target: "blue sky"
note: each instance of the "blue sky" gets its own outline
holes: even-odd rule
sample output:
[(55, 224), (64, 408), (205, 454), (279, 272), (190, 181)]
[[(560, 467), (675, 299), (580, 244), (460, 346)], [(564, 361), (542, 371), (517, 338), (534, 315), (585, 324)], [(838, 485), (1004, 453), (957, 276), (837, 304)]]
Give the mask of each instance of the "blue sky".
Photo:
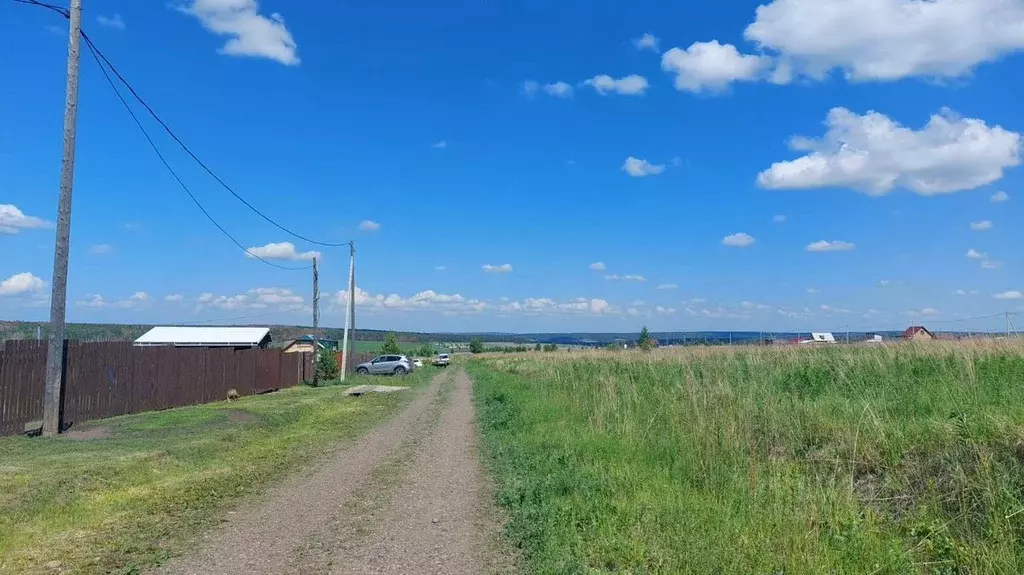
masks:
[[(163, 3), (87, 0), (83, 26), (109, 58), (196, 153), (248, 200), (287, 227), (324, 242), (357, 241), (359, 321), (361, 327), (449, 331), (635, 331), (643, 323), (657, 330), (902, 329), (913, 322), (944, 329), (1002, 329), (1002, 318), (966, 319), (1024, 309), (1022, 260), (1015, 248), (1024, 242), (1019, 93), (1024, 85), (1024, 0), (768, 0), (727, 3), (538, 1), (509, 3), (317, 2), (197, 0)], [(85, 51), (83, 57), (69, 289), (69, 321), (190, 322), (247, 317), (244, 322), (309, 323), (311, 273), (276, 269), (247, 256), (209, 223), (164, 170)], [(0, 6), (0, 66), (6, 79), (0, 91), (0, 318), (45, 319), (48, 315), (67, 45), (65, 21), (45, 10), (4, 1)], [(347, 249), (309, 245), (259, 220), (193, 164), (149, 119), (143, 119), (166, 156), (215, 218), (245, 245), (282, 265), (308, 265), (309, 252), (321, 252), (324, 324), (342, 324), (339, 296), (347, 276)]]

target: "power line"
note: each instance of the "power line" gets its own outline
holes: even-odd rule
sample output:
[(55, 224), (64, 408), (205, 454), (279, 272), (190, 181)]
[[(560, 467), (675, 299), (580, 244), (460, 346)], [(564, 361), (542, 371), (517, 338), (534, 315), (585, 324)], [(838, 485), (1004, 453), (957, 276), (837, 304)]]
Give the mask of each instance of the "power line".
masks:
[(351, 242), (332, 243), (315, 240), (300, 234), (280, 224), (254, 206), (239, 194), (199, 158), (191, 150), (137, 92), (120, 73), (117, 69), (95, 45), (84, 32), (82, 34), (93, 53), (98, 55), (130, 93), (146, 110), (150, 115), (187, 154), (227, 191), (250, 210), (269, 223), (287, 234), (311, 244), (328, 247), (340, 247), (349, 245)]
[[(155, 113), (141, 99), (102, 53), (83, 29), (80, 33), (105, 78), (161, 162), (179, 185), (209, 221), (238, 247), (244, 251), (251, 257), (275, 268), (292, 271), (308, 269), (312, 266), (293, 267), (277, 264), (255, 254), (241, 243), (221, 225), (211, 215), (170, 165), (140, 121), (111, 78), (104, 63), (109, 66), (111, 71), (125, 84), (137, 100), (141, 102), (155, 118)], [(14, 2), (42, 7), (58, 13), (66, 18), (70, 18), (69, 11), (61, 7), (33, 0), (13, 0)], [(170, 133), (169, 127), (157, 118), (158, 122)], [(277, 224), (261, 213), (260, 215), (272, 223)], [(183, 143), (172, 134), (175, 140), (184, 147)], [(199, 160), (186, 148), (188, 152), (194, 159)], [(232, 191), (233, 194), (245, 203), (245, 201)], [(312, 241), (307, 240), (322, 245), (331, 245)], [(218, 178), (221, 185), (227, 185)], [(211, 171), (203, 165), (206, 170)]]
[(273, 267), (291, 271), (308, 269), (312, 266), (293, 267), (276, 264), (254, 253), (242, 244), (219, 223), (215, 220), (167, 161), (128, 103), (115, 85), (93, 43), (83, 31), (82, 36), (85, 40), (88, 48), (102, 71), (105, 78), (161, 162), (192, 201), (213, 225), (234, 243), (238, 247), (244, 251), (251, 257)]

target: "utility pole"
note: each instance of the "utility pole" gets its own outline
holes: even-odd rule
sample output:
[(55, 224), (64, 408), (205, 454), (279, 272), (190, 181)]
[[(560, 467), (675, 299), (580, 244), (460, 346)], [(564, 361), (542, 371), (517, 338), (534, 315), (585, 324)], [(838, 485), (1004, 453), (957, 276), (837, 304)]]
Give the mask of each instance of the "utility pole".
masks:
[(354, 243), (350, 243), (350, 268), (347, 292), (346, 312), (345, 327), (343, 335), (341, 372), (340, 377), (342, 382), (345, 381), (349, 355), (349, 348), (350, 328), (354, 328), (355, 286), (354, 274), (355, 258), (355, 252)]
[(315, 336), (319, 336), (318, 327), (319, 329), (319, 296), (320, 298), (319, 285), (318, 258), (314, 256), (312, 270), (313, 268), (313, 331)]
[(59, 434), (63, 375), (67, 285), (75, 146), (77, 120), (81, 21), (81, 0), (70, 0), (69, 18), (70, 22), (63, 138), (63, 148), (52, 282), (49, 345), (47, 359), (43, 414), (43, 436), (53, 436)]
[(312, 265), (313, 275), (313, 293), (312, 297), (313, 305), (313, 317), (312, 328), (314, 358), (313, 383), (315, 387), (319, 386), (319, 360), (320, 354), (319, 331), (319, 284), (318, 257), (314, 256)]
[(850, 335), (849, 326), (847, 323), (846, 328), (846, 343), (849, 344), (850, 342)]

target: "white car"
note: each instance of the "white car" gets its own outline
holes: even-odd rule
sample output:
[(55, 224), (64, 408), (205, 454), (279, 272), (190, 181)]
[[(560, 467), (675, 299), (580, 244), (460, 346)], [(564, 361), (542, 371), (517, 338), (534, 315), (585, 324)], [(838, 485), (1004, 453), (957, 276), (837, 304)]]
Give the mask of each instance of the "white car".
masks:
[(412, 362), (414, 366), (414, 367), (419, 368), (424, 366), (423, 361), (420, 359), (413, 359)]

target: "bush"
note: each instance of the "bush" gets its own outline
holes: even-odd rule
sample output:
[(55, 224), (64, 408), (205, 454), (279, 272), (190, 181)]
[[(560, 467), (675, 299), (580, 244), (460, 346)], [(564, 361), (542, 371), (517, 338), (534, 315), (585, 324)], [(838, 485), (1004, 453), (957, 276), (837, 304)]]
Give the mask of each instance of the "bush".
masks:
[(389, 332), (386, 336), (381, 349), (381, 355), (399, 355), (403, 353), (398, 343), (396, 334), (393, 332)]
[(339, 377), (339, 367), (337, 362), (336, 353), (329, 351), (325, 351), (318, 354), (316, 369), (316, 379), (314, 383), (318, 383), (323, 384), (323, 382), (333, 380)]
[(470, 353), (476, 354), (483, 353), (485, 350), (483, 342), (479, 337), (473, 337), (470, 343)]

